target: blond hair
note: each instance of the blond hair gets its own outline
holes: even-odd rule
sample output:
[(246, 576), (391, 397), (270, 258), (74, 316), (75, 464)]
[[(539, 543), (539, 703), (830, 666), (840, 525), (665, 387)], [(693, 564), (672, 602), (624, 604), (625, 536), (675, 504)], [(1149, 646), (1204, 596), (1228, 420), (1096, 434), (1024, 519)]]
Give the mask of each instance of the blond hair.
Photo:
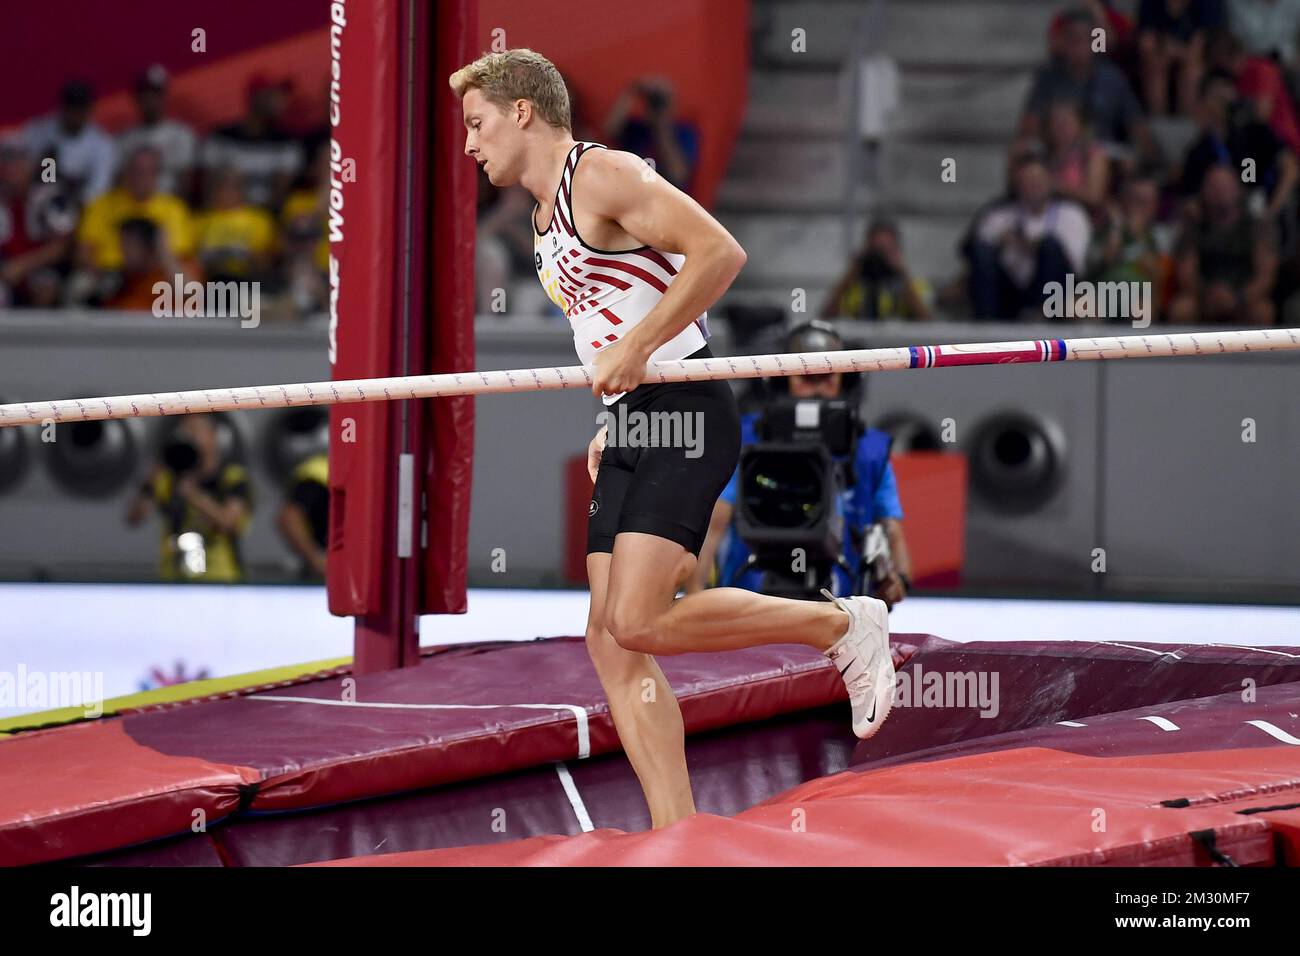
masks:
[(571, 108), (568, 91), (562, 76), (554, 64), (541, 54), (526, 48), (517, 48), (485, 55), (450, 74), (448, 83), (457, 96), (463, 98), (470, 89), (478, 89), (490, 102), (507, 109), (517, 100), (526, 99), (533, 103), (538, 115), (552, 127), (572, 133)]

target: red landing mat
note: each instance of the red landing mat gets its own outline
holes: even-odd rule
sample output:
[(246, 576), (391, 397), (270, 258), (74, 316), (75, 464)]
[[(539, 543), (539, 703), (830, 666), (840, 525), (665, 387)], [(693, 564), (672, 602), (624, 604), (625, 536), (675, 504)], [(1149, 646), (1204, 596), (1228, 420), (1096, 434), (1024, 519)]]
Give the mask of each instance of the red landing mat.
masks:
[(339, 674), (231, 699), (176, 706), (0, 739), (0, 864), (77, 859), (100, 864), (281, 865), (367, 855), (466, 847), (440, 862), (491, 862), (496, 852), (524, 862), (700, 862), (983, 863), (1293, 861), (1296, 847), (1295, 793), (1300, 657), (1292, 650), (1030, 642), (961, 645), (926, 636), (899, 636), (893, 646), (901, 668), (899, 702), (881, 734), (853, 749), (839, 676), (822, 656), (797, 646), (665, 658), (661, 664), (679, 697), (688, 732), (688, 759), (702, 816), (660, 834), (626, 835), (649, 825), (639, 787), (622, 753), (581, 638), (458, 647), (428, 653), (418, 667), (353, 679)]
[(417, 852), (338, 861), (338, 865), (708, 865), (1105, 865), (1124, 866), (1269, 865), (1294, 860), (1300, 783), (1300, 682), (1260, 688), (1254, 701), (1246, 703), (1239, 692), (1090, 718), (937, 749), (921, 761), (885, 767), (867, 766), (806, 783), (728, 820), (703, 813), (660, 831), (632, 834), (599, 831), (568, 838), (540, 837), (503, 845)]
[[(198, 819), (215, 835), (221, 821), (277, 811), (300, 811), (403, 792), (421, 790), (544, 766), (550, 783), (544, 793), (572, 821), (575, 814), (551, 762), (584, 760), (620, 749), (604, 698), (581, 637), (536, 642), (462, 646), (428, 654), (417, 667), (354, 678), (340, 676), (226, 700), (199, 702), (0, 739), (0, 864), (13, 865), (78, 857), (190, 832)], [(819, 708), (845, 696), (842, 682), (827, 660), (804, 647), (781, 646), (738, 653), (683, 655), (661, 663), (680, 701), (688, 733), (697, 734)], [(759, 789), (747, 806), (809, 776), (775, 775), (779, 789)], [(514, 838), (551, 830), (530, 830), (518, 823), (509, 831)], [(207, 851), (186, 848), (185, 857), (212, 858)], [(842, 768), (847, 761), (847, 748), (838, 767), (817, 766), (813, 773)]]

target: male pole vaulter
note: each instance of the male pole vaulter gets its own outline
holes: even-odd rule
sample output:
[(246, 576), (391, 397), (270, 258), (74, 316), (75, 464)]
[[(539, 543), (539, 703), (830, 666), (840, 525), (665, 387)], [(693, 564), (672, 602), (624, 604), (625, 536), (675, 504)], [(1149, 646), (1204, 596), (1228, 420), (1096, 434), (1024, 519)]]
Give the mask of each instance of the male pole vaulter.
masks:
[(533, 214), (535, 269), (550, 298), (567, 315), (582, 364), (595, 367), (593, 390), (609, 408), (623, 402), (627, 413), (675, 412), (703, 423), (702, 453), (689, 458), (681, 448), (607, 446), (603, 427), (588, 446), (593, 486), (586, 561), (592, 595), (585, 639), (622, 743), (643, 788), (656, 829), (696, 812), (686, 766), (682, 714), (654, 655), (735, 649), (773, 643), (801, 643), (819, 649), (835, 663), (849, 691), (854, 732), (863, 739), (877, 732), (893, 705), (894, 680), (885, 603), (865, 596), (833, 597), (825, 604), (778, 598), (736, 588), (718, 588), (676, 598), (679, 588), (693, 571), (715, 502), (737, 463), (740, 444), (738, 406), (726, 381), (642, 384), (648, 362), (710, 357), (705, 310), (724, 293), (747, 259), (734, 238), (697, 203), (656, 174), (637, 156), (573, 139), (567, 86), (556, 67), (536, 51), (516, 49), (486, 55), (450, 75), (449, 84), (462, 101), (466, 136), (465, 149), (498, 188), (521, 184), (537, 199)]

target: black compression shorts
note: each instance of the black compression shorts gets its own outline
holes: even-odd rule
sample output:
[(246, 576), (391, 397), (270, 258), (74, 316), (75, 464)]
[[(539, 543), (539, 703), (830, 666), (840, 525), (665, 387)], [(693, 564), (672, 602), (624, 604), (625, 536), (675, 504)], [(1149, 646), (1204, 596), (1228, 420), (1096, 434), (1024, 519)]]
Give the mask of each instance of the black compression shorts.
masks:
[[(697, 557), (705, 538), (714, 505), (735, 470), (740, 450), (739, 412), (734, 395), (726, 380), (641, 385), (606, 408), (609, 431), (589, 509), (587, 553), (613, 551), (615, 536), (621, 532), (642, 532), (676, 541)], [(707, 345), (687, 358), (694, 359), (712, 357)]]

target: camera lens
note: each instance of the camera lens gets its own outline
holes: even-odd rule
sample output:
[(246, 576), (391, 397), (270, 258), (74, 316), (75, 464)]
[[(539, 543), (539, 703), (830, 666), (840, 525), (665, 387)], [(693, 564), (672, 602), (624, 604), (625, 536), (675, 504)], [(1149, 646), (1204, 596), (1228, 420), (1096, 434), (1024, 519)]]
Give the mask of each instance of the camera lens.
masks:
[(818, 520), (824, 507), (822, 500), (824, 481), (816, 459), (796, 454), (763, 454), (752, 461), (743, 486), (747, 505), (754, 519), (767, 527), (790, 529), (810, 526)]

